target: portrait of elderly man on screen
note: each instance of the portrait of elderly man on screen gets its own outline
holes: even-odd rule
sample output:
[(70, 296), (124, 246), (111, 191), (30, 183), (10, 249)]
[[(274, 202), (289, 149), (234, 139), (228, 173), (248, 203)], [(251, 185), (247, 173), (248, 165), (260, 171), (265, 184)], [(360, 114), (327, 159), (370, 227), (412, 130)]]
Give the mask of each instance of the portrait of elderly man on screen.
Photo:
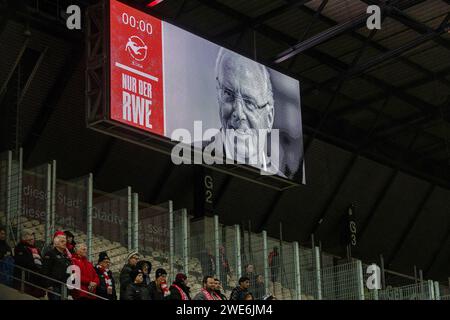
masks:
[(279, 139), (278, 130), (273, 129), (274, 117), (274, 101), (270, 76), (266, 67), (254, 61), (222, 48), (218, 54), (216, 62), (216, 84), (219, 116), (221, 123), (220, 131), (215, 133), (210, 140), (203, 141), (204, 153), (214, 155), (217, 164), (218, 157), (226, 157), (226, 163), (230, 163), (230, 159), (238, 163), (251, 165), (259, 169), (262, 175), (272, 175), (285, 176), (279, 169)]

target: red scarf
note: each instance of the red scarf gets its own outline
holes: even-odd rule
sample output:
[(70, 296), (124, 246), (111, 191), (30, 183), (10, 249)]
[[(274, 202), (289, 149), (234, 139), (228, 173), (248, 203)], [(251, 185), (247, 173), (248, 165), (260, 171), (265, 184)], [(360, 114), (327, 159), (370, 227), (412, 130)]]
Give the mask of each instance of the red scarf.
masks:
[(179, 292), (181, 296), (181, 300), (189, 300), (187, 295), (186, 294), (178, 285), (174, 284), (173, 285)]
[(104, 269), (102, 266), (98, 265), (97, 266), (97, 267), (102, 273), (105, 280), (106, 286), (108, 288), (112, 286), (112, 282), (110, 278), (108, 273), (108, 269)]
[(214, 298), (206, 289), (202, 288), (201, 291), (204, 295), (206, 298), (206, 300), (222, 300), (222, 299), (217, 293), (213, 292)]

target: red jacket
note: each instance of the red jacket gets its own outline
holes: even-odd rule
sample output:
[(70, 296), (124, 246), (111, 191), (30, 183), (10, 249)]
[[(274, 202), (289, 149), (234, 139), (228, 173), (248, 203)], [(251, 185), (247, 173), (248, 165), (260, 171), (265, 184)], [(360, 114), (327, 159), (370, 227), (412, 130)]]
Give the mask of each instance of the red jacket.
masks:
[[(97, 274), (92, 264), (88, 261), (86, 257), (82, 257), (78, 255), (72, 255), (72, 261), (73, 265), (77, 265), (80, 269), (81, 273), (80, 277), (81, 285), (81, 289), (85, 291), (89, 292), (88, 286), (91, 281), (99, 285), (99, 279)], [(72, 290), (71, 294), (74, 299), (86, 298), (91, 299), (95, 299), (95, 297), (84, 292), (77, 290)], [(95, 290), (91, 293), (95, 294)]]

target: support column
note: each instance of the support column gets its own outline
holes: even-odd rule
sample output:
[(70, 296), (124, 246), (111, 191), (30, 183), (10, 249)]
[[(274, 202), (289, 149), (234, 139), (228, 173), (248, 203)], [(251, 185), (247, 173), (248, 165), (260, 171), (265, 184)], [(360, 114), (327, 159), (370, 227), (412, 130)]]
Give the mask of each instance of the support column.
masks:
[(295, 241), (294, 243), (293, 241), (294, 261), (295, 282), (296, 297), (294, 298), (297, 300), (301, 300), (301, 294), (302, 296), (301, 288), (300, 259), (299, 249), (299, 245), (297, 241)]
[(93, 253), (92, 242), (93, 238), (92, 229), (92, 223), (93, 201), (93, 175), (94, 174), (90, 173), (88, 178), (87, 199), (87, 237), (88, 257), (89, 261), (93, 261)]
[(241, 255), (241, 242), (240, 227), (239, 225), (235, 225), (235, 232), (236, 252), (236, 270), (237, 278), (239, 279), (242, 275)]

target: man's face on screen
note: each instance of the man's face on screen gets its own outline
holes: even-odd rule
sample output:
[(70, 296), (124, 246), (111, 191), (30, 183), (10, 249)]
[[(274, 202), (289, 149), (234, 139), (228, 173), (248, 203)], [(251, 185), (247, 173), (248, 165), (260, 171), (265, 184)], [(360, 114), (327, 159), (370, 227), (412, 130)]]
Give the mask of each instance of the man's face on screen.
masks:
[[(274, 109), (269, 74), (262, 66), (253, 61), (232, 53), (226, 52), (221, 58), (218, 67), (217, 82), (218, 98), (220, 109), (220, 116), (223, 129), (233, 129), (239, 141), (248, 141), (254, 145), (253, 151), (257, 153), (257, 141), (258, 129), (264, 129), (271, 130), (273, 123)], [(237, 154), (246, 154), (251, 156), (247, 147), (238, 144)], [(234, 141), (225, 141), (229, 144), (234, 144)]]

